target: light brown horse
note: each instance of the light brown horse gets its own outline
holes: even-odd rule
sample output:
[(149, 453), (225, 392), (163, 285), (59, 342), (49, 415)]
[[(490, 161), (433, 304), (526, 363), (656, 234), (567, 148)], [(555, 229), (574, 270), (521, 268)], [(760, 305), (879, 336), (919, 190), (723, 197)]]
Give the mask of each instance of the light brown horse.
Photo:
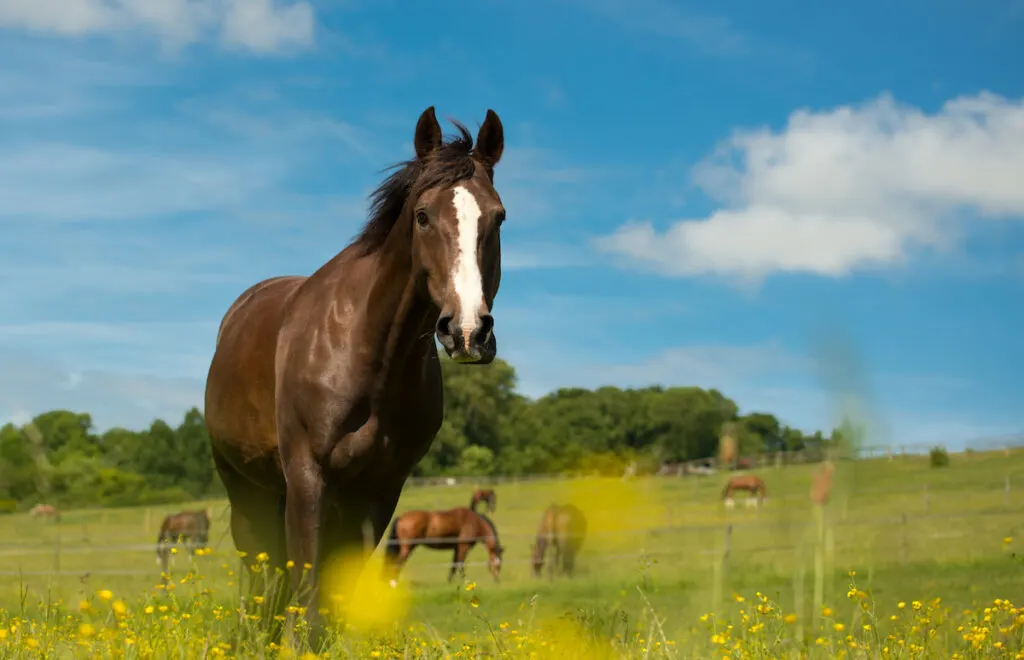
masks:
[(731, 509), (735, 506), (733, 495), (736, 491), (748, 491), (751, 495), (747, 501), (747, 506), (755, 506), (760, 508), (767, 496), (765, 483), (758, 476), (751, 474), (731, 476), (722, 492), (726, 508)]
[(469, 509), (476, 511), (477, 504), (481, 502), (486, 502), (488, 506), (487, 511), (489, 513), (493, 513), (496, 507), (496, 495), (493, 489), (487, 489), (475, 488), (472, 495)]
[(554, 558), (549, 565), (549, 580), (553, 579), (556, 568), (564, 574), (571, 576), (574, 570), (576, 557), (581, 547), (587, 531), (587, 522), (581, 510), (572, 504), (559, 505), (554, 503), (543, 514), (536, 538), (532, 546), (532, 563), (535, 575), (540, 578), (546, 551), (550, 545), (554, 553)]
[(439, 511), (414, 510), (405, 513), (395, 519), (387, 544), (385, 555), (385, 577), (389, 577), (392, 585), (396, 584), (399, 573), (416, 545), (437, 550), (454, 550), (453, 560), (448, 577), (449, 583), (457, 572), (465, 576), (465, 558), (477, 542), (482, 542), (489, 552), (488, 565), (494, 580), (499, 581), (503, 549), (500, 543), (495, 525), (489, 518), (466, 507), (460, 507), (449, 510)]
[(60, 512), (55, 506), (41, 503), (33, 507), (30, 511), (30, 515), (34, 517), (51, 517), (58, 521), (62, 518)]
[(230, 499), (232, 540), (251, 564), (262, 551), (268, 553), (271, 570), (293, 562), (291, 586), (301, 585), (307, 563), (312, 566), (300, 605), (304, 605), (316, 640), (323, 631), (317, 616), (319, 573), (327, 557), (351, 551), (361, 554), (363, 521), (371, 527), (374, 544), (380, 542), (412, 467), (426, 454), (443, 420), (442, 377), (434, 335), (454, 362), (489, 364), (497, 353), (491, 311), (500, 283), (500, 230), (506, 213), (493, 184), (494, 168), (503, 154), (503, 126), (490, 109), (475, 139), (458, 123), (459, 137), (445, 141), (432, 106), (420, 115), (413, 138), (415, 158), (402, 164), (373, 193), (369, 220), (356, 240), (310, 276), (279, 276), (252, 285), (229, 307), (221, 323), (206, 384), (205, 413), (215, 464)]

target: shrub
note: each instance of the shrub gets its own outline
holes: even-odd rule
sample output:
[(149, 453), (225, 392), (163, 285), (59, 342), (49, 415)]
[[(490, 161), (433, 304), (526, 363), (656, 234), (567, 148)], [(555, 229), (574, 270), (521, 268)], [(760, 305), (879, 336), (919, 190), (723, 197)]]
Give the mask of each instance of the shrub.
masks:
[(949, 459), (947, 451), (942, 447), (934, 447), (930, 450), (929, 457), (929, 463), (931, 467), (947, 467), (949, 464)]

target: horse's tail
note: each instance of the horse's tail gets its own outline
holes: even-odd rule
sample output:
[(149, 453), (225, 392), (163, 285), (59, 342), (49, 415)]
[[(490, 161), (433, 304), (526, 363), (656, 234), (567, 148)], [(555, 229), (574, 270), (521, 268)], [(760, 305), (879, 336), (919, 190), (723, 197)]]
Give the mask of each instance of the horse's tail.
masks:
[(727, 497), (730, 493), (732, 488), (732, 486), (731, 482), (727, 482), (725, 486), (722, 491), (721, 496), (723, 498)]
[(400, 553), (400, 547), (398, 541), (398, 533), (397, 529), (398, 523), (397, 517), (392, 524), (385, 548), (385, 555), (387, 559), (392, 560), (398, 557)]
[(759, 486), (760, 496), (762, 499), (767, 497), (767, 492), (766, 485), (763, 481), (759, 481)]
[(469, 510), (476, 512), (477, 498), (477, 493), (475, 490), (471, 495), (471, 500), (469, 506)]

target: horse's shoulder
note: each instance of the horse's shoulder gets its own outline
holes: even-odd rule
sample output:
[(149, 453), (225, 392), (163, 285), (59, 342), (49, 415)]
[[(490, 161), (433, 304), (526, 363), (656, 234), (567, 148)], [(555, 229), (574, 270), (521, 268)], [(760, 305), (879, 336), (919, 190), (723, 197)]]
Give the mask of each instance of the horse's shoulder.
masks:
[(273, 277), (263, 280), (254, 284), (241, 293), (233, 302), (224, 315), (218, 330), (217, 344), (219, 344), (225, 330), (232, 321), (260, 304), (275, 303), (280, 307), (296, 292), (304, 281), (308, 279), (304, 276), (289, 275)]

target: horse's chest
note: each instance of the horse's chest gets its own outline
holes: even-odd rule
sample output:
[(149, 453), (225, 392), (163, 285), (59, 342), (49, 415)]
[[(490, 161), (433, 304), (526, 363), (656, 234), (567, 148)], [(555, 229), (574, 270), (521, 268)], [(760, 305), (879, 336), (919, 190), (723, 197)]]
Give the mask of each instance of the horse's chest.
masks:
[(431, 406), (409, 404), (406, 408), (388, 407), (370, 413), (358, 428), (341, 434), (336, 438), (329, 456), (329, 463), (331, 470), (341, 475), (359, 474), (365, 477), (379, 477), (400, 472), (406, 472), (425, 455), (440, 426), (443, 413), (439, 404), (434, 411)]

